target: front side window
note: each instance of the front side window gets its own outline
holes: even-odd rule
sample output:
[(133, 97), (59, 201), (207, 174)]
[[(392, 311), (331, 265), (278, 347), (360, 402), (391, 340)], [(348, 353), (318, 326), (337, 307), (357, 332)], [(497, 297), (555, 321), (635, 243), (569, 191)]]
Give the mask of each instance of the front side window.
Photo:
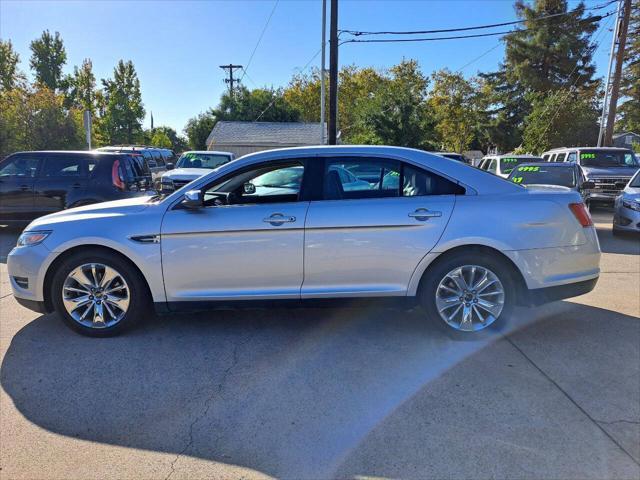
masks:
[(568, 154), (567, 161), (570, 162), (576, 162), (577, 158), (577, 153), (575, 152), (571, 152)]
[(38, 166), (38, 158), (32, 157), (27, 157), (22, 155), (7, 160), (0, 165), (0, 177), (34, 177)]
[(248, 171), (244, 171), (213, 185), (206, 189), (204, 194), (205, 206), (256, 204), (290, 202), (298, 201), (301, 191), (304, 172), (304, 166), (300, 163), (296, 162), (291, 164), (262, 166)]
[(84, 159), (79, 156), (64, 157), (62, 156), (46, 157), (40, 174), (41, 177), (75, 177), (83, 175), (83, 163)]
[(497, 171), (497, 161), (496, 159), (492, 159), (489, 164), (487, 170), (488, 171), (492, 173), (496, 173)]
[(566, 155), (565, 153), (561, 153), (557, 155), (556, 162), (564, 162), (565, 160)]

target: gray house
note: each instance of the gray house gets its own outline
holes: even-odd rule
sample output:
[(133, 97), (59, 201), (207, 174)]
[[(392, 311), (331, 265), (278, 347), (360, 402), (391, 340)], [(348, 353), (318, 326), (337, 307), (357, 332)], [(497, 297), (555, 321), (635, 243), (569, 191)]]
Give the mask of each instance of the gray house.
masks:
[(237, 157), (259, 151), (289, 147), (322, 145), (322, 139), (320, 123), (276, 122), (257, 122), (219, 121), (209, 135), (206, 142), (208, 150), (228, 151), (234, 153)]
[(640, 144), (640, 134), (632, 132), (626, 132), (622, 133), (614, 134), (612, 138), (614, 147), (628, 148), (632, 148), (634, 143)]

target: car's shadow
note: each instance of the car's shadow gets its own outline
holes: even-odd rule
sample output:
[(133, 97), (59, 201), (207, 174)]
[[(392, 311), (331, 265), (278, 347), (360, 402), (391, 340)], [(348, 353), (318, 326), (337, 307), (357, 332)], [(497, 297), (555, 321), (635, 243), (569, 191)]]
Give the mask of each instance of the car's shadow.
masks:
[[(375, 429), (379, 429), (409, 399), (430, 389), (430, 382), (447, 375), (452, 368), (503, 338), (501, 333), (468, 342), (453, 341), (424, 319), (421, 312), (392, 309), (291, 309), (266, 311), (219, 312), (203, 315), (162, 317), (120, 337), (109, 339), (89, 339), (70, 332), (55, 315), (41, 316), (15, 333), (1, 366), (0, 383), (22, 415), (40, 427), (62, 435), (109, 444), (202, 458), (241, 466), (281, 478), (325, 478), (335, 473)], [(559, 313), (580, 309), (579, 316), (595, 311), (602, 321), (589, 324), (589, 328), (610, 328), (611, 323), (626, 322), (630, 317), (610, 311), (560, 302), (536, 311), (521, 311), (511, 327), (526, 327), (553, 316), (561, 322)], [(414, 445), (414, 452), (405, 452), (405, 461), (392, 472), (367, 471), (368, 475), (404, 476), (416, 465), (424, 465), (427, 445)], [(574, 335), (599, 335), (597, 331), (577, 330)], [(411, 424), (403, 434), (412, 439)], [(346, 476), (362, 473), (340, 470)]]

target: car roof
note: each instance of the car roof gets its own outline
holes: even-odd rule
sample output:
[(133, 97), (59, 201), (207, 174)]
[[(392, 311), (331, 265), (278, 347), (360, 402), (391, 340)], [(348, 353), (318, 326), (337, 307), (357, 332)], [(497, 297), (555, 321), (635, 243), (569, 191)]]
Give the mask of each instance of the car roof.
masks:
[(593, 150), (606, 150), (627, 151), (631, 151), (631, 148), (615, 147), (602, 147), (592, 146), (594, 147), (588, 146), (580, 146), (576, 147), (558, 147), (544, 152), (544, 154), (550, 153), (554, 153), (559, 151), (568, 150), (586, 150), (584, 149)]
[(101, 155), (120, 155), (116, 152), (105, 151), (99, 150), (40, 150), (36, 151), (23, 151), (13, 153), (15, 154), (41, 154), (45, 153), (68, 154)]
[(233, 153), (231, 152), (222, 151), (202, 150), (191, 150), (183, 152), (183, 154), (191, 153), (200, 154), (209, 154), (216, 155), (214, 154), (221, 155), (233, 155)]

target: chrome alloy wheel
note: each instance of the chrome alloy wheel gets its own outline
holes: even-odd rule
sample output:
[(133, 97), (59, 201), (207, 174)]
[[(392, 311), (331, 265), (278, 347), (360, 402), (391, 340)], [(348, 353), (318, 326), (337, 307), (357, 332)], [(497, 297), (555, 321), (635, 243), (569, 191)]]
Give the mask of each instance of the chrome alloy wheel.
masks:
[(110, 327), (118, 323), (125, 315), (128, 309), (130, 301), (130, 293), (128, 285), (121, 274), (111, 267), (100, 263), (90, 263), (79, 266), (70, 272), (64, 282), (62, 290), (62, 298), (65, 309), (74, 320), (85, 327), (94, 328), (103, 328)]
[(436, 307), (441, 317), (448, 325), (457, 330), (464, 331), (476, 331), (484, 329), (490, 325), (498, 318), (504, 307), (505, 293), (502, 283), (492, 271), (484, 267), (475, 265), (464, 265), (449, 272), (440, 282), (436, 291)]

